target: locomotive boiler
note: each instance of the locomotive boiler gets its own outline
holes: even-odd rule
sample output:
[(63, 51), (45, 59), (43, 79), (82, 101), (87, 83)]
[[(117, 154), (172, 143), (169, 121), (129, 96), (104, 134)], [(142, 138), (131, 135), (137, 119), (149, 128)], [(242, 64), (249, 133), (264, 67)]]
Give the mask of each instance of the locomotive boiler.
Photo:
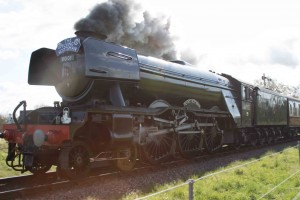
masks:
[[(261, 88), (255, 87), (225, 74), (218, 74), (201, 70), (182, 61), (166, 61), (137, 54), (135, 50), (112, 43), (103, 41), (104, 36), (97, 36), (79, 32), (76, 37), (65, 39), (59, 43), (56, 50), (42, 48), (32, 53), (29, 66), (28, 83), (32, 85), (43, 85), (54, 86), (61, 97), (62, 102), (55, 102), (53, 107), (44, 107), (34, 110), (26, 110), (26, 102), (22, 100), (13, 113), (13, 123), (4, 124), (1, 136), (9, 142), (6, 163), (13, 168), (23, 172), (28, 170), (35, 174), (45, 173), (52, 165), (56, 165), (58, 171), (70, 178), (77, 178), (85, 176), (93, 164), (101, 162), (112, 163), (119, 169), (124, 171), (131, 170), (137, 161), (148, 162), (152, 164), (159, 164), (173, 157), (178, 154), (184, 157), (188, 158), (198, 155), (204, 151), (212, 153), (220, 149), (224, 144), (239, 146), (243, 144), (250, 144), (254, 145), (270, 142), (274, 142), (278, 139), (298, 132), (300, 116), (293, 116), (293, 127), (289, 128), (289, 114), (288, 98)], [(270, 111), (281, 115), (270, 123), (263, 123)], [(16, 112), (23, 107), (17, 119)], [(298, 105), (299, 101), (293, 98), (293, 103)], [(264, 105), (269, 105), (266, 110)]]

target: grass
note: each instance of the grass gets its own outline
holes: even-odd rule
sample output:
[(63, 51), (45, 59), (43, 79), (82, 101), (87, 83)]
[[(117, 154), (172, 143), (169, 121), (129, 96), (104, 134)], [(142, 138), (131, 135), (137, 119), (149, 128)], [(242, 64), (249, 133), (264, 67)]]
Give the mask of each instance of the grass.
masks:
[(7, 154), (7, 146), (8, 146), (7, 142), (2, 139), (0, 139), (0, 178), (12, 176), (17, 176), (21, 175), (21, 173), (17, 171), (15, 171), (6, 165), (6, 162), (5, 162)]
[[(279, 154), (274, 155), (248, 165), (215, 175), (205, 179), (194, 182), (194, 199), (205, 200), (209, 199), (212, 200), (232, 200), (236, 199), (240, 200), (245, 199), (250, 200), (258, 199), (291, 175), (299, 170), (299, 156), (297, 148), (292, 148), (286, 150)], [(293, 199), (300, 191), (300, 172), (278, 187), (263, 198), (261, 199)], [(159, 200), (164, 199), (188, 199), (188, 185), (183, 186), (147, 199), (155, 199)], [(184, 183), (184, 181), (180, 180), (166, 185), (156, 185), (150, 193), (143, 193), (140, 191), (133, 192), (122, 199), (133, 199), (157, 192), (168, 188), (177, 185)], [(235, 162), (225, 167), (220, 168), (215, 171), (210, 171), (205, 174), (197, 175), (197, 174), (189, 178), (197, 179), (203, 176), (222, 170), (247, 163), (255, 159), (251, 159), (251, 160)], [(268, 152), (269, 155), (275, 152)]]

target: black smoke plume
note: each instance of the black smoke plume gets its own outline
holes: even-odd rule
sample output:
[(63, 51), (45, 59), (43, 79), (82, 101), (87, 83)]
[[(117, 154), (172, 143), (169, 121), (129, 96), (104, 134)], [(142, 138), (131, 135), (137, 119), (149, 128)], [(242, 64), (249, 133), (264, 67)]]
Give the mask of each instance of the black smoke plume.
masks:
[(107, 35), (107, 41), (116, 43), (135, 49), (140, 54), (142, 54), (170, 60), (177, 58), (177, 53), (174, 42), (177, 39), (170, 33), (170, 19), (163, 15), (155, 17), (151, 15), (148, 11), (144, 10), (141, 5), (132, 0), (107, 0), (109, 1), (96, 5), (90, 12), (87, 17), (83, 18), (76, 23), (74, 27), (77, 30), (92, 31), (98, 33)]

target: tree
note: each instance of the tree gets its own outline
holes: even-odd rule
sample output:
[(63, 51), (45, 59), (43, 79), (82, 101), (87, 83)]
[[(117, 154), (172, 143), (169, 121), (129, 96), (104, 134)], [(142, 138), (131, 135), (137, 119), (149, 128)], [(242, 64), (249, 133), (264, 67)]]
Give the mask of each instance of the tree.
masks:
[(254, 84), (258, 86), (259, 87), (264, 87), (278, 93), (288, 96), (296, 98), (299, 98), (300, 96), (300, 84), (297, 86), (292, 86), (279, 82), (275, 79), (272, 79), (268, 77), (263, 76), (262, 79), (258, 79), (254, 81)]
[(2, 127), (5, 122), (5, 117), (2, 115), (0, 115), (0, 130), (2, 130)]

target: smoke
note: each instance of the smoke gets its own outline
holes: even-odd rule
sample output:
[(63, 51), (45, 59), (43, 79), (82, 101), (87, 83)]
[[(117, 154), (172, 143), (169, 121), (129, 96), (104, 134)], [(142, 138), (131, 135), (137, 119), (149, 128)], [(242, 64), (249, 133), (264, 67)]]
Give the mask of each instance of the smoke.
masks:
[(184, 49), (180, 50), (179, 56), (180, 54), (180, 59), (185, 61), (193, 65), (195, 65), (199, 63), (204, 59), (206, 55), (204, 55), (196, 56), (193, 52), (194, 50), (188, 47), (186, 48), (182, 48)]
[(176, 59), (178, 54), (176, 50), (175, 42), (177, 38), (170, 33), (171, 19), (165, 16), (166, 15), (153, 16), (147, 11), (143, 9), (141, 5), (132, 0), (107, 0), (109, 1), (96, 5), (87, 16), (78, 21), (73, 27), (77, 30), (94, 31), (94, 32), (107, 35), (107, 41), (116, 43), (135, 49), (140, 54), (142, 54), (169, 60)]

